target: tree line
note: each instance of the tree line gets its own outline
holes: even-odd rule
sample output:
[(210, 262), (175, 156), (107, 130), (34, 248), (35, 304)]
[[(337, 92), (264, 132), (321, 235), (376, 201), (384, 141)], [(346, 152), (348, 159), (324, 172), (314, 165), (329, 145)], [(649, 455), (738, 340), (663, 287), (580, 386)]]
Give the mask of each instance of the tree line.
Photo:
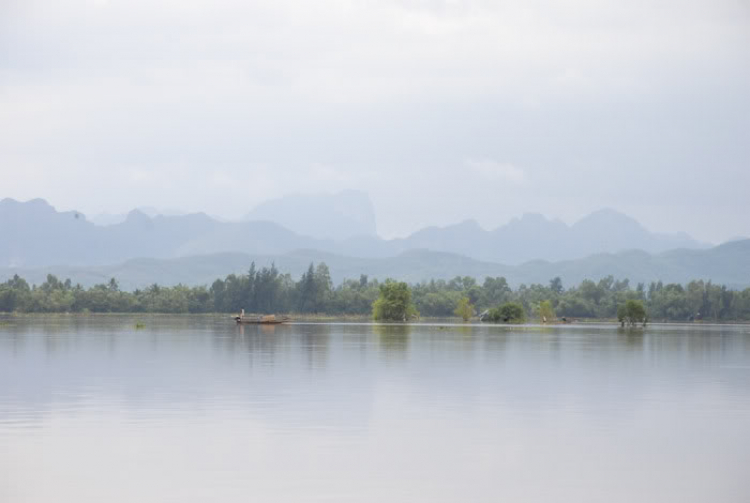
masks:
[[(243, 309), (249, 313), (287, 313), (341, 315), (370, 315), (384, 288), (394, 295), (407, 295), (400, 289), (362, 274), (358, 279), (348, 279), (334, 286), (327, 265), (313, 263), (297, 281), (274, 266), (258, 268), (253, 263), (246, 274), (232, 274), (207, 286), (190, 287), (181, 285), (166, 287), (155, 284), (147, 288), (130, 291), (121, 290), (116, 280), (86, 288), (50, 274), (42, 285), (31, 285), (18, 275), (0, 285), (0, 312), (178, 313), (235, 313)], [(511, 302), (521, 307), (526, 317), (537, 319), (552, 317), (618, 319), (618, 308), (630, 300), (641, 300), (650, 320), (688, 321), (693, 320), (728, 321), (750, 321), (750, 288), (739, 291), (698, 279), (685, 285), (656, 283), (631, 285), (627, 279), (618, 280), (609, 275), (597, 281), (587, 280), (566, 289), (559, 277), (544, 284), (521, 285), (513, 290), (504, 277), (487, 277), (480, 283), (474, 278), (466, 276), (445, 280), (433, 280), (407, 285), (413, 309), (406, 313), (410, 316), (437, 317), (465, 316), (495, 309), (491, 314), (497, 317), (507, 317), (508, 313), (498, 311), (498, 307)], [(394, 310), (393, 306), (383, 301), (374, 308), (384, 313)]]

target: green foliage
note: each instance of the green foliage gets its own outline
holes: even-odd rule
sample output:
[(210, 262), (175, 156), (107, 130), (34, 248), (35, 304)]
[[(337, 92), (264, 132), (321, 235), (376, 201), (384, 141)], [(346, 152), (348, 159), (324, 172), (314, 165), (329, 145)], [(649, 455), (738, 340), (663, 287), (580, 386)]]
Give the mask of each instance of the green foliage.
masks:
[(552, 322), (555, 318), (555, 312), (551, 302), (548, 299), (539, 303), (537, 311), (540, 319), (543, 323)]
[(509, 300), (513, 293), (504, 277), (493, 278), (487, 277), (483, 284), (483, 293), (481, 299), (482, 300), (481, 305), (488, 307), (498, 305)]
[(464, 297), (459, 300), (459, 303), (453, 313), (464, 321), (469, 321), (474, 314), (474, 306), (472, 305), (469, 297)]
[(316, 267), (311, 263), (307, 271), (302, 277), (298, 286), (298, 297), (297, 310), (302, 313), (325, 313), (330, 311), (332, 299), (333, 288), (329, 270), (325, 263), (321, 263)]
[(564, 290), (561, 278), (559, 276), (550, 280), (550, 289), (553, 292), (558, 295), (562, 294)]
[(617, 315), (618, 319), (623, 325), (634, 326), (638, 323), (643, 323), (645, 324), (647, 317), (645, 306), (641, 300), (630, 299), (618, 307)]
[[(30, 285), (18, 275), (0, 284), (0, 312), (143, 313), (236, 313), (243, 309), (248, 313), (322, 313), (332, 315), (373, 315), (373, 305), (381, 295), (382, 284), (365, 276), (346, 280), (334, 287), (327, 265), (311, 264), (306, 273), (296, 280), (289, 275), (280, 273), (274, 265), (258, 268), (253, 263), (246, 274), (232, 274), (223, 279), (217, 279), (209, 286), (188, 287), (183, 285), (166, 287), (155, 284), (132, 292), (122, 291), (114, 278), (86, 289), (50, 274), (41, 285)], [(479, 312), (508, 303), (519, 304), (527, 317), (612, 319), (619, 318), (618, 309), (630, 300), (641, 301), (650, 319), (669, 321), (709, 320), (714, 321), (750, 321), (750, 288), (737, 292), (709, 281), (692, 281), (686, 285), (657, 282), (632, 288), (628, 281), (609, 276), (597, 281), (585, 280), (578, 285), (563, 289), (561, 281), (554, 279), (548, 284), (521, 285), (513, 291), (504, 278), (486, 278), (481, 284), (469, 277), (456, 277), (450, 280), (431, 280), (408, 286), (410, 296), (408, 318), (415, 312), (431, 317), (463, 316), (469, 309), (456, 310), (466, 302)], [(390, 312), (388, 306), (381, 303), (380, 312)], [(403, 315), (396, 313), (397, 319), (403, 319)]]
[(489, 321), (521, 324), (526, 321), (526, 312), (522, 304), (518, 302), (506, 302), (498, 307), (490, 310), (489, 313)]
[(412, 301), (411, 290), (407, 283), (394, 281), (389, 279), (380, 285), (380, 295), (373, 304), (372, 312), (374, 320), (387, 321), (406, 321), (412, 317), (418, 315), (418, 313)]

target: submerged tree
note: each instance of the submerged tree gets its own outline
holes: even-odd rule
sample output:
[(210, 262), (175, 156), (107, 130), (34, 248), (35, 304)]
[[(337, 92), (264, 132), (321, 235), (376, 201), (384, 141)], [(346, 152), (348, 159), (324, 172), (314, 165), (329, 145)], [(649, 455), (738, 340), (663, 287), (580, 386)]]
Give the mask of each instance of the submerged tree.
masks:
[(417, 316), (418, 313), (412, 301), (411, 290), (407, 283), (389, 279), (379, 286), (380, 293), (379, 296), (373, 304), (373, 317), (375, 320), (388, 321), (405, 321), (413, 316)]
[(489, 311), (489, 321), (521, 324), (526, 321), (526, 312), (522, 304), (515, 302), (506, 302), (500, 306)]
[(538, 307), (538, 313), (540, 320), (544, 323), (555, 320), (555, 312), (550, 301), (546, 300), (540, 303)]
[[(409, 286), (411, 310), (404, 316), (404, 309), (393, 314), (392, 305), (382, 300), (376, 312), (373, 305), (381, 294), (379, 281), (363, 275), (333, 284), (328, 266), (311, 264), (300, 278), (280, 273), (273, 264), (258, 268), (253, 263), (245, 274), (231, 274), (206, 286), (164, 285), (154, 284), (147, 288), (127, 291), (113, 279), (87, 288), (49, 274), (41, 284), (31, 285), (17, 275), (0, 283), (0, 312), (93, 312), (235, 313), (243, 309), (249, 313), (323, 313), (331, 315), (377, 315), (384, 319), (402, 320), (417, 311), (426, 317), (470, 316), (466, 301), (479, 312), (490, 310), (497, 315), (494, 320), (519, 322), (522, 318), (507, 309), (501, 314), (498, 306), (511, 302), (519, 304), (526, 315), (551, 320), (556, 317), (577, 318), (619, 319), (621, 323), (635, 324), (646, 319), (682, 321), (689, 320), (727, 320), (750, 321), (750, 288), (736, 290), (708, 281), (693, 281), (687, 284), (654, 282), (647, 285), (641, 283), (634, 289), (627, 280), (608, 277), (596, 282), (589, 280), (562, 290), (562, 282), (553, 280), (548, 284), (519, 285), (514, 291), (503, 277), (486, 278), (482, 284), (466, 277), (427, 280)], [(627, 307), (627, 300), (640, 300), (645, 312)]]
[(642, 301), (631, 299), (618, 307), (617, 314), (618, 320), (623, 326), (627, 325), (632, 327), (641, 322), (645, 324), (647, 319), (646, 310)]
[(474, 307), (471, 302), (469, 297), (464, 297), (459, 300), (457, 307), (454, 311), (455, 315), (462, 318), (465, 322), (470, 320), (474, 313)]

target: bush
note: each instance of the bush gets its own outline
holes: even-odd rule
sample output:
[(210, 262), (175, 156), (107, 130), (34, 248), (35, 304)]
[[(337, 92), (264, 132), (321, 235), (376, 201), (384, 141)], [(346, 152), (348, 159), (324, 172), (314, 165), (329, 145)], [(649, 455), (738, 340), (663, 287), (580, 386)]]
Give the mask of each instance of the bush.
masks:
[(555, 312), (550, 301), (546, 300), (540, 303), (537, 310), (540, 319), (543, 323), (547, 323), (549, 321), (554, 321), (555, 317)]
[(633, 326), (640, 322), (646, 323), (647, 317), (646, 311), (643, 302), (640, 300), (633, 300), (631, 299), (620, 305), (617, 311), (618, 321), (620, 321), (623, 326), (626, 324), (632, 327)]
[(525, 310), (521, 304), (517, 302), (507, 302), (496, 308), (491, 309), (488, 314), (488, 320), (495, 322), (516, 323), (518, 324), (526, 322), (526, 314)]
[(455, 315), (462, 318), (465, 322), (470, 320), (474, 313), (474, 307), (471, 303), (469, 297), (463, 297), (459, 302), (454, 312)]
[(411, 295), (411, 291), (407, 283), (403, 282), (397, 282), (389, 279), (379, 286), (380, 294), (377, 300), (373, 304), (373, 317), (375, 320), (388, 321), (405, 321), (414, 316), (418, 316), (418, 312), (412, 302)]

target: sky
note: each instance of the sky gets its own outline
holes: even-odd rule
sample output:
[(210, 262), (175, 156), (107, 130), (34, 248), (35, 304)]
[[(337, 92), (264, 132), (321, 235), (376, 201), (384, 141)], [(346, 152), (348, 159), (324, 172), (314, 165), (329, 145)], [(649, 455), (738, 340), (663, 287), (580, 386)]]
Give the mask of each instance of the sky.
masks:
[(348, 189), (367, 190), (376, 208), (379, 233), (385, 237), (403, 236), (426, 225), (445, 225), (473, 217), (489, 229), (529, 211), (570, 222), (604, 206), (626, 212), (654, 231), (683, 231), (712, 243), (750, 232), (750, 0), (519, 0), (237, 1), (209, 0), (1, 0), (0, 5), (0, 198), (44, 198), (61, 210), (120, 213), (141, 205), (201, 212), (236, 219), (262, 201), (293, 193), (325, 193)]

